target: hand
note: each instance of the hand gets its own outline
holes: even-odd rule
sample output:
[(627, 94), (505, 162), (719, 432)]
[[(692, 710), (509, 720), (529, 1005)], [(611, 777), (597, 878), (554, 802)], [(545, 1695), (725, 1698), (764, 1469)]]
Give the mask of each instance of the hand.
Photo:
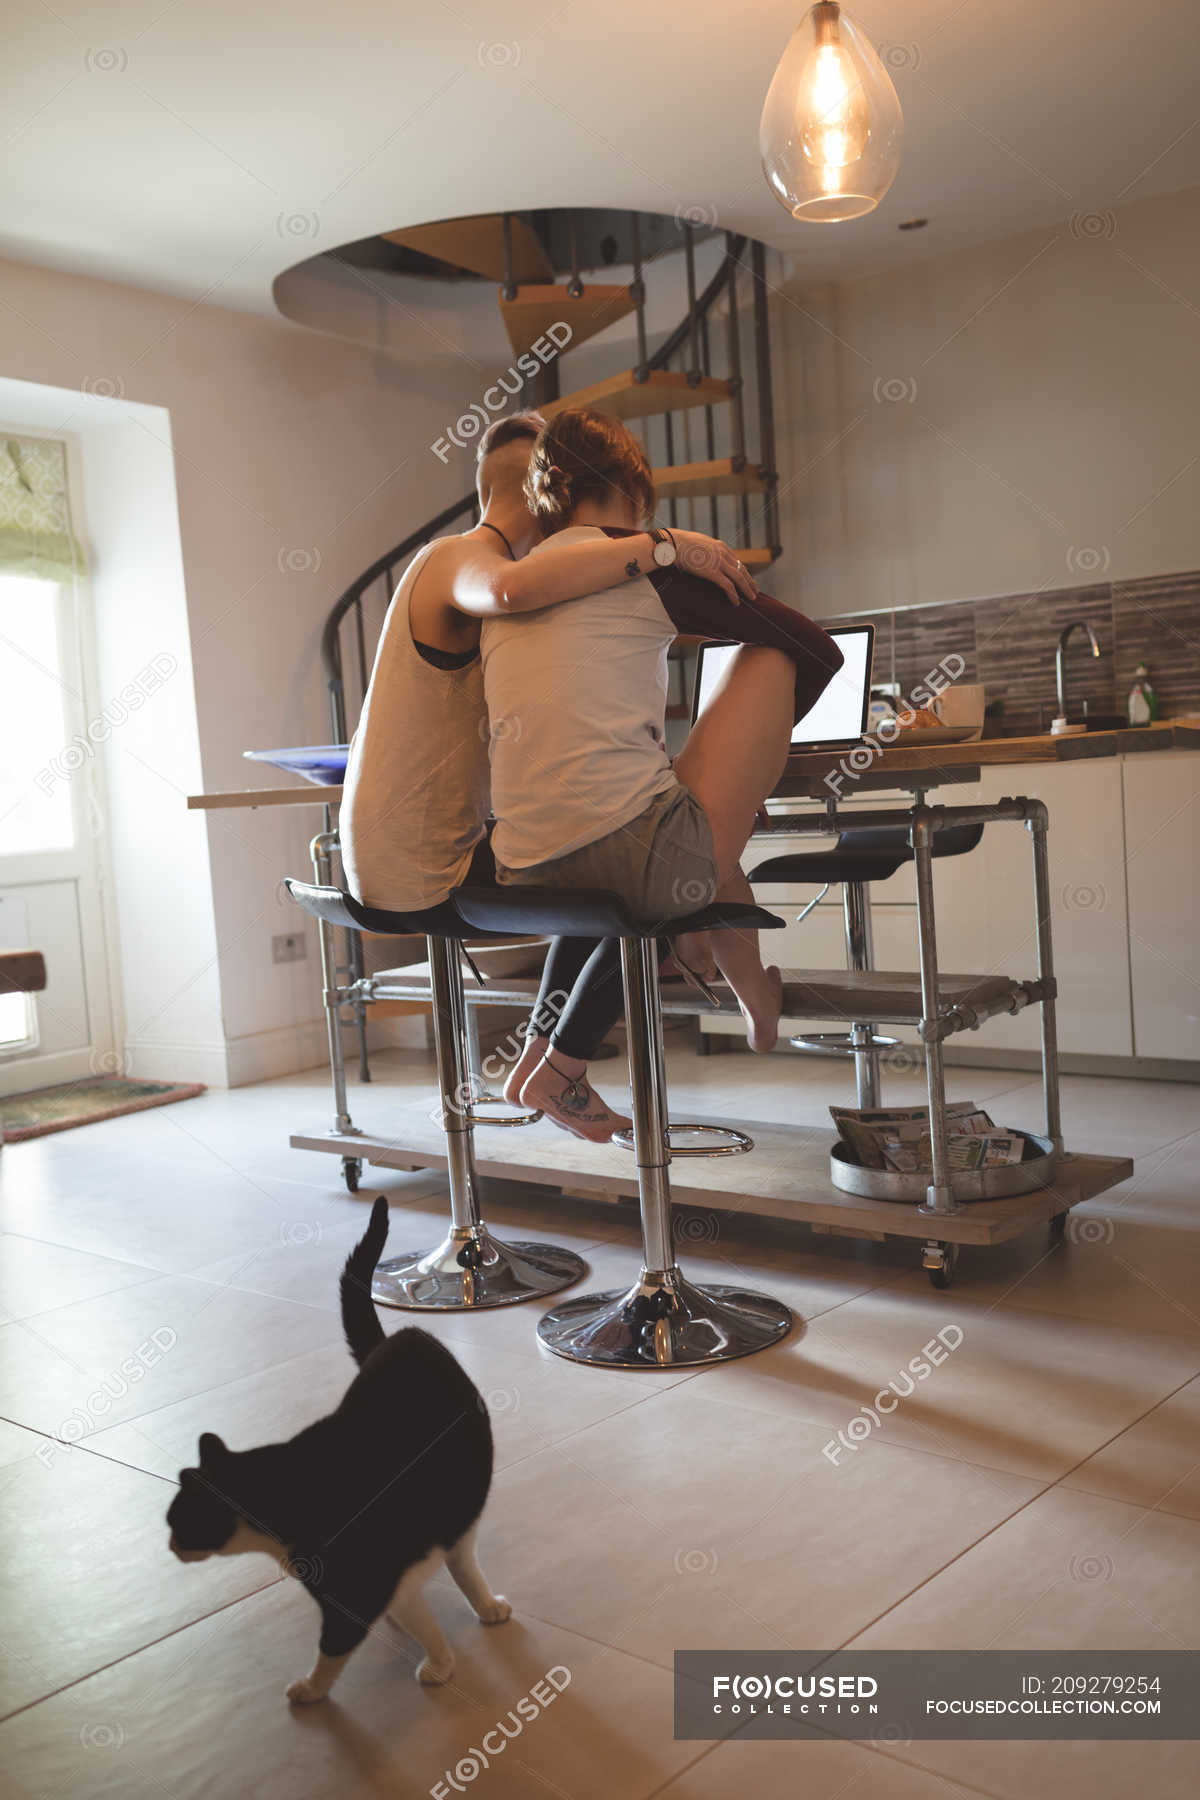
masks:
[(671, 527), (671, 533), (677, 548), (679, 566), (688, 572), (716, 583), (735, 605), (756, 598), (759, 590), (753, 579), (732, 549), (723, 542), (699, 532)]

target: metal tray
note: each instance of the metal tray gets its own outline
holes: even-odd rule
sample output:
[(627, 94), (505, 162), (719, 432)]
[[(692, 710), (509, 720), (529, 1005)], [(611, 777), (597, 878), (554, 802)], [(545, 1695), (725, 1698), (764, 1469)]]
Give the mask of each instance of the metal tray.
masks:
[[(1053, 1179), (1056, 1157), (1051, 1140), (1024, 1130), (1031, 1153), (1021, 1163), (988, 1170), (955, 1172), (950, 1179), (955, 1201), (968, 1202), (1026, 1194), (1048, 1186)], [(927, 1172), (905, 1173), (867, 1169), (852, 1160), (852, 1149), (840, 1139), (831, 1150), (830, 1173), (833, 1185), (844, 1191), (883, 1201), (912, 1204), (924, 1202), (931, 1178)], [(1017, 1131), (1016, 1127), (1004, 1126), (997, 1130)]]

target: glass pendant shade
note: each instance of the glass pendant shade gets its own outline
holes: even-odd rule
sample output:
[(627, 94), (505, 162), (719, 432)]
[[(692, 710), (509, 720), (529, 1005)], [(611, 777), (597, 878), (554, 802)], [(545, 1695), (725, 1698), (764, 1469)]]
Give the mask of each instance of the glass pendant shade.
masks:
[(899, 164), (903, 122), (898, 96), (880, 57), (863, 32), (833, 0), (822, 0), (807, 13), (789, 43), (769, 88), (760, 123), (760, 148), (764, 173), (774, 195), (795, 220), (838, 223), (872, 211), (894, 180)]

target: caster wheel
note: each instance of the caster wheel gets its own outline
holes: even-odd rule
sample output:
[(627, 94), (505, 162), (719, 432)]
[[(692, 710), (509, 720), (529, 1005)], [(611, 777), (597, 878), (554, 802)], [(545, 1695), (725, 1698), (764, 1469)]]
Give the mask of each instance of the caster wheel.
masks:
[(1052, 1241), (1062, 1240), (1065, 1236), (1068, 1213), (1064, 1211), (1053, 1216), (1049, 1224), (1049, 1234)]
[(351, 1193), (358, 1192), (362, 1168), (362, 1160), (351, 1158), (344, 1158), (342, 1166), (344, 1179), (347, 1190)]
[(950, 1288), (953, 1282), (958, 1256), (958, 1245), (946, 1242), (939, 1247), (942, 1253), (940, 1262), (933, 1266), (927, 1261), (926, 1265), (931, 1285), (936, 1289), (943, 1290)]

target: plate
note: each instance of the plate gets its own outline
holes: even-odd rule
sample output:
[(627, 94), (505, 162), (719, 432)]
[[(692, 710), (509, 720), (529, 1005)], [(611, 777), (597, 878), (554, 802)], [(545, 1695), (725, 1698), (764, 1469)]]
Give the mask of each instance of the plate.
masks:
[(913, 744), (960, 743), (979, 736), (982, 727), (969, 725), (957, 726), (915, 727), (899, 731), (888, 744), (886, 748), (899, 748)]
[(242, 752), (246, 759), (264, 762), (288, 772), (298, 774), (316, 785), (340, 785), (344, 779), (349, 751), (349, 745), (321, 745), (250, 751)]

